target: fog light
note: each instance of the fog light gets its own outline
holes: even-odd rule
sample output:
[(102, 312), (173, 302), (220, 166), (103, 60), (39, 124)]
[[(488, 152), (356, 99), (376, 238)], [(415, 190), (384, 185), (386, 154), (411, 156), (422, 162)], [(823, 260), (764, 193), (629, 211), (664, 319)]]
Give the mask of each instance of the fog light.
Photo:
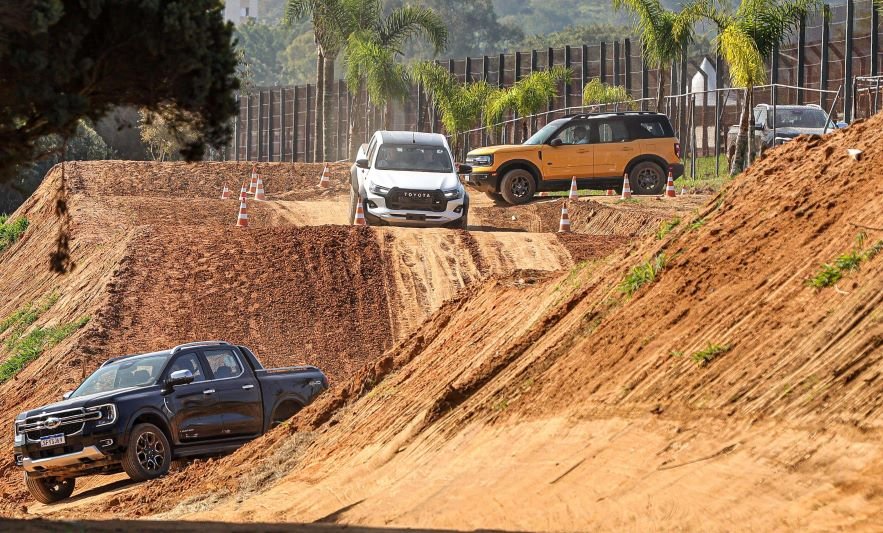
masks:
[(99, 441), (99, 445), (102, 447), (107, 447), (112, 446), (114, 442), (113, 439), (104, 439)]
[(21, 454), (15, 454), (15, 464), (18, 466), (22, 466), (23, 462), (23, 455)]
[(369, 208), (373, 208), (375, 209), (378, 207), (374, 201), (370, 200), (368, 200), (367, 203)]
[(461, 206), (458, 206), (452, 211), (456, 213), (461, 213), (463, 209), (463, 205), (459, 205)]

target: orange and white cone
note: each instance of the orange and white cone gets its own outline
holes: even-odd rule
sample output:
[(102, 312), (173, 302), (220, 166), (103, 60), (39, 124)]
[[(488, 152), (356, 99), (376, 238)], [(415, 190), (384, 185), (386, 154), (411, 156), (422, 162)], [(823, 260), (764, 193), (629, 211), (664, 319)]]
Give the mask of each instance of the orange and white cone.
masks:
[(568, 198), (569, 200), (578, 201), (578, 190), (575, 176), (573, 176), (569, 193)]
[(565, 201), (562, 206), (561, 215), (558, 232), (570, 232), (571, 230), (569, 217), (567, 207), (567, 202)]
[(548, 192), (546, 191), (541, 191), (537, 193), (538, 198), (539, 197), (546, 197), (548, 196)]
[(621, 199), (630, 199), (632, 196), (629, 179), (628, 173), (624, 173), (623, 189), (622, 190)]
[(263, 183), (261, 178), (258, 174), (257, 181), (254, 199), (260, 201), (266, 201)]
[(323, 169), (319, 184), (319, 187), (324, 188), (330, 188), (330, 179), (328, 173), (328, 165), (326, 164)]
[(247, 227), (249, 222), (248, 219), (247, 208), (247, 204), (245, 199), (241, 199), (237, 221), (236, 226), (239, 227)]
[(245, 183), (244, 182), (241, 188), (239, 198), (241, 202), (245, 201), (247, 197), (247, 187)]
[(615, 190), (613, 189), (607, 189), (606, 194), (606, 196), (615, 196)]
[(682, 195), (682, 196), (687, 194), (687, 190), (686, 187), (682, 187), (681, 192), (680, 190), (680, 195)]
[(668, 173), (667, 182), (665, 196), (671, 198), (677, 197), (676, 196), (675, 188), (674, 184), (673, 175), (670, 169)]
[(366, 226), (367, 222), (364, 214), (363, 203), (361, 196), (360, 195), (356, 208), (355, 215), (353, 224), (357, 226)]
[(256, 192), (257, 178), (256, 166), (253, 166), (250, 183), (247, 192), (249, 195), (253, 195)]
[(225, 183), (223, 187), (221, 198), (222, 200), (225, 199), (230, 199), (231, 197), (231, 192), (230, 190)]

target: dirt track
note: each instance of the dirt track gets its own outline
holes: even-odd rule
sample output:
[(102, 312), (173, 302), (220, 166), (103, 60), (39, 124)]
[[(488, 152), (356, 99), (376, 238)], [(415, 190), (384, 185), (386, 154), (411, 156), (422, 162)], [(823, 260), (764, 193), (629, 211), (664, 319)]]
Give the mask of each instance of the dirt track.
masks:
[[(847, 275), (837, 287), (816, 291), (804, 283), (821, 265), (852, 247), (859, 227), (880, 228), (883, 188), (874, 171), (883, 159), (880, 119), (816, 140), (799, 140), (771, 154), (716, 198), (645, 199), (627, 204), (598, 198), (572, 207), (576, 235), (560, 237), (549, 232), (557, 223), (557, 200), (504, 211), (477, 200), (470, 231), (290, 227), (309, 221), (338, 222), (346, 169), (337, 167), (333, 192), (288, 193), (270, 190), (277, 200), (255, 208), (255, 229), (235, 230), (219, 211), (236, 209), (211, 196), (230, 167), (198, 168), (182, 199), (173, 177), (99, 187), (92, 180), (123, 172), (80, 166), (73, 189), (75, 272), (59, 278), (43, 273), (43, 257), (55, 233), (46, 193), (24, 208), (43, 224), (1, 258), (17, 266), (0, 274), (14, 296), (3, 313), (55, 286), (66, 299), (46, 320), (92, 312), (95, 326), (28, 367), (17, 384), (0, 385), (5, 413), (43, 401), (76, 380), (83, 360), (91, 367), (110, 353), (193, 336), (237, 336), (275, 364), (288, 364), (288, 346), (312, 344), (316, 361), (335, 373), (334, 388), (284, 427), (223, 459), (204, 462), (155, 482), (92, 489), (94, 481), (81, 484), (88, 497), (53, 507), (31, 504), (28, 512), (56, 518), (149, 518), (271, 522), (330, 522), (383, 527), (608, 530), (869, 529), (883, 522), (880, 379), (883, 368), (883, 253)], [(656, 280), (628, 298), (615, 288), (632, 268), (662, 252), (670, 259)], [(6, 465), (3, 513), (19, 513), (25, 500), (15, 471)], [(711, 343), (729, 347), (708, 365), (698, 366), (690, 357)], [(661, 220), (683, 219), (667, 236), (653, 236)], [(864, 148), (867, 160), (857, 164), (844, 155), (846, 146)], [(274, 181), (309, 182), (298, 170)], [(250, 311), (247, 321), (230, 311), (229, 301)], [(867, 230), (867, 244), (883, 238), (878, 230)], [(183, 210), (178, 225), (169, 224), (168, 214)], [(318, 324), (341, 328), (328, 336)], [(365, 327), (365, 322), (386, 324), (379, 331)], [(9, 392), (28, 389), (25, 401)]]

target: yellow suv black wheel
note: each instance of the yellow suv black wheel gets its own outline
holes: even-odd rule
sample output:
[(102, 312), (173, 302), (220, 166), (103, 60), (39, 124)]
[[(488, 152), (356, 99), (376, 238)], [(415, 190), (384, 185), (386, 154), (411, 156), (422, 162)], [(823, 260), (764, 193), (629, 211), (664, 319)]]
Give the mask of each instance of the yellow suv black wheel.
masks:
[(518, 168), (509, 171), (504, 175), (500, 183), (500, 192), (506, 202), (516, 205), (526, 203), (531, 200), (536, 189), (536, 185), (533, 176), (529, 171)]
[(667, 176), (664, 169), (658, 164), (650, 161), (644, 161), (634, 166), (629, 173), (629, 177), (630, 187), (635, 195), (661, 195), (665, 188), (667, 180)]

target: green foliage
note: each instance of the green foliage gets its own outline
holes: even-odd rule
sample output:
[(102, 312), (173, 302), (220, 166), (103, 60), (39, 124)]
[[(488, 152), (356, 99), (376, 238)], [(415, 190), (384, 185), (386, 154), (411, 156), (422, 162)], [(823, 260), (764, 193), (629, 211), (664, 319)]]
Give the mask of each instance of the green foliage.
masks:
[(632, 296), (636, 292), (643, 286), (655, 281), (657, 277), (665, 268), (667, 264), (667, 259), (664, 253), (658, 255), (642, 264), (636, 266), (632, 269), (618, 287), (621, 292), (628, 296)]
[(451, 137), (452, 147), (455, 151), (459, 141), (459, 134), (478, 125), (484, 111), (488, 106), (493, 95), (497, 94), (497, 90), (484, 81), (462, 84), (445, 68), (433, 62), (426, 61), (418, 63), (411, 68), (411, 75), (414, 80), (422, 84), (429, 97), (440, 112), (442, 124), (447, 134)]
[(862, 263), (876, 257), (883, 249), (883, 240), (879, 240), (867, 249), (863, 249), (866, 236), (863, 232), (857, 236), (855, 245), (852, 250), (840, 255), (831, 263), (823, 264), (815, 275), (806, 281), (807, 285), (816, 289), (820, 289), (833, 286), (849, 272), (859, 270)]
[(28, 218), (20, 217), (12, 221), (9, 220), (7, 215), (0, 215), (0, 253), (19, 240), (26, 230), (29, 224)]
[(644, 56), (649, 64), (657, 68), (665, 67), (680, 57), (683, 47), (692, 42), (694, 35), (694, 26), (702, 14), (695, 2), (688, 3), (678, 12), (667, 10), (659, 0), (612, 0), (613, 7), (618, 10), (623, 9), (628, 11), (634, 16), (635, 31), (641, 38)]
[(0, 322), (0, 334), (1, 334), (12, 328), (9, 339), (6, 341), (14, 343), (28, 327), (36, 321), (41, 315), (55, 304), (59, 298), (58, 293), (52, 292), (40, 302), (32, 302), (17, 310)]
[(688, 231), (693, 231), (698, 229), (704, 226), (707, 222), (704, 218), (699, 218), (694, 221), (688, 225)]
[(0, 84), (0, 147), (0, 183), (12, 180), (17, 166), (36, 160), (46, 155), (35, 150), (37, 141), (48, 135), (74, 136), (80, 119), (98, 120), (115, 106), (156, 107), (172, 103), (196, 120), (188, 121), (201, 135), (185, 147), (183, 154), (187, 159), (200, 159), (207, 145), (224, 146), (232, 132), (230, 119), (237, 111), (234, 99), (236, 58), (231, 45), (232, 27), (224, 22), (222, 5), (215, 0), (118, 0), (114, 2), (71, 2), (32, 0), (4, 13), (0, 20), (0, 68), (4, 82)]
[(535, 114), (542, 110), (548, 104), (549, 100), (558, 94), (559, 86), (573, 78), (573, 70), (558, 65), (548, 70), (534, 72), (520, 80), (511, 87), (495, 93), (490, 100), (485, 120), (486, 124), (490, 125), (499, 121), (505, 112), (510, 111), (516, 112), (521, 116), (527, 116)]
[(709, 342), (703, 349), (691, 354), (691, 359), (699, 366), (706, 366), (713, 360), (719, 356), (727, 352), (731, 349), (731, 344), (725, 344), (721, 345)]
[[(29, 196), (37, 189), (48, 171), (62, 160), (62, 150), (64, 146), (64, 140), (58, 135), (49, 135), (39, 138), (35, 143), (35, 153), (42, 154), (40, 159), (30, 164), (18, 165), (14, 170), (15, 174), (12, 180), (4, 185), (0, 178), (0, 212), (7, 211), (12, 212)], [(68, 139), (65, 154), (65, 159), (71, 161), (108, 159), (116, 156), (100, 136), (87, 121), (79, 121), (74, 136)]]
[(678, 216), (669, 220), (661, 222), (656, 234), (657, 239), (661, 240), (667, 235), (676, 227), (680, 224), (681, 220)]
[[(313, 52), (315, 47), (312, 36), (305, 33), (308, 38), (298, 41), (298, 35), (294, 28), (280, 23), (266, 23), (250, 19), (235, 28), (236, 49), (241, 55), (241, 70), (247, 76), (240, 76), (240, 83), (243, 87), (250, 86), (270, 86), (306, 83), (314, 73), (312, 70), (314, 53), (308, 54), (301, 53), (291, 54), (288, 48), (294, 41)], [(305, 30), (301, 25), (297, 25), (298, 29)]]
[(623, 86), (615, 85), (611, 85), (601, 82), (599, 78), (595, 78), (586, 83), (583, 89), (583, 107), (610, 104), (620, 104), (623, 110), (636, 110), (638, 107), (628, 90)]
[[(500, 16), (500, 23), (521, 28), (525, 34), (538, 36), (551, 34), (573, 24), (587, 24), (598, 25), (619, 22), (618, 18), (607, 2), (587, 2), (583, 0), (495, 0), (494, 4)], [(565, 44), (573, 44), (583, 42), (597, 42), (602, 40), (603, 34), (597, 37), (582, 41), (569, 42)]]
[(56, 345), (87, 324), (91, 317), (85, 316), (73, 322), (49, 327), (36, 327), (26, 335), (17, 339), (13, 344), (7, 343), (7, 347), (12, 354), (0, 366), (0, 384), (13, 377), (30, 363), (40, 357), (45, 350)]

